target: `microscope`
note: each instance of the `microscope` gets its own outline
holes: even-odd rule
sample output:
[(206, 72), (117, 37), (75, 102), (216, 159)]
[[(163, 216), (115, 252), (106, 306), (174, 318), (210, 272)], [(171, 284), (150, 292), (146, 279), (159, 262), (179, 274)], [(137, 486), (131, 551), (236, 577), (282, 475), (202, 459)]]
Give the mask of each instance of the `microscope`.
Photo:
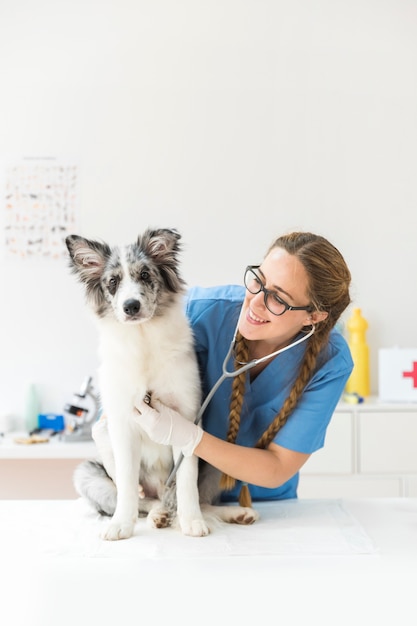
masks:
[(99, 401), (98, 396), (94, 391), (92, 383), (92, 377), (87, 377), (83, 382), (79, 392), (75, 394), (71, 403), (66, 404), (64, 408), (66, 428), (64, 432), (60, 436), (61, 441), (70, 442), (92, 441), (91, 429), (99, 414)]

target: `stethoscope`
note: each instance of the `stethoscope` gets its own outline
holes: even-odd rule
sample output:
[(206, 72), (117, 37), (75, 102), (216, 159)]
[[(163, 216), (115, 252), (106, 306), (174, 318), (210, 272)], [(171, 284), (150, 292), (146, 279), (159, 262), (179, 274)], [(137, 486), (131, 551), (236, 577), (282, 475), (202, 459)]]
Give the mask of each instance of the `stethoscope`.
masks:
[[(243, 309), (242, 306), (231, 343), (223, 362), (221, 375), (211, 388), (199, 410), (194, 423), (198, 425), (205, 410), (220, 386), (227, 378), (233, 378), (263, 362), (284, 352), (296, 346), (310, 338), (315, 333), (315, 327), (313, 323), (311, 329), (307, 334), (287, 345), (265, 356), (252, 360), (238, 368), (231, 371), (227, 370), (227, 365), (234, 350), (235, 346), (238, 329)], [(166, 482), (166, 486), (170, 487), (178, 469), (183, 459), (183, 454), (181, 453), (170, 474)]]

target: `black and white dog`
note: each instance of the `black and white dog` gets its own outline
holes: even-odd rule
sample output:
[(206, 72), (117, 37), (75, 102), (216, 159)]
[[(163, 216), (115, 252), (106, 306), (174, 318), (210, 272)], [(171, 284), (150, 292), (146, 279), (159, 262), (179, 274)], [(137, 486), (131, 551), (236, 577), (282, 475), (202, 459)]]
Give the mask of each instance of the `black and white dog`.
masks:
[(170, 525), (175, 517), (183, 533), (192, 536), (206, 536), (209, 529), (201, 507), (223, 521), (245, 524), (253, 523), (259, 516), (250, 508), (213, 506), (219, 493), (219, 473), (208, 465), (198, 484), (198, 459), (194, 456), (184, 458), (177, 472), (175, 489), (167, 489), (165, 484), (180, 451), (151, 441), (134, 419), (134, 399), (148, 393), (179, 412), (184, 417), (194, 421), (200, 407), (201, 397), (198, 367), (193, 347), (192, 333), (183, 310), (184, 282), (179, 272), (180, 235), (177, 231), (168, 229), (148, 229), (131, 245), (112, 248), (105, 243), (90, 240), (71, 234), (66, 240), (72, 270), (84, 285), (87, 301), (93, 311), (98, 326), (100, 347), (99, 390), (104, 417), (95, 424), (93, 431), (100, 455), (99, 461), (84, 461), (75, 471), (74, 482), (77, 492), (91, 503), (100, 513), (112, 516), (103, 536), (107, 541), (131, 537), (139, 513), (147, 514), (150, 525), (158, 528)]

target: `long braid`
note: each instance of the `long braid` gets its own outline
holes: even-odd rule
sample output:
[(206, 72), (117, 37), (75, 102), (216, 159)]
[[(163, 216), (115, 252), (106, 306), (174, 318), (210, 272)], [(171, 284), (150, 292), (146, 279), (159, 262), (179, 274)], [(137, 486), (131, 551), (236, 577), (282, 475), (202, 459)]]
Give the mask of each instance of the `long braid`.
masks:
[[(323, 344), (323, 337), (314, 334), (309, 340), (299, 373), (289, 395), (284, 402), (282, 408), (255, 445), (258, 448), (266, 448), (286, 422), (295, 407), (314, 371), (319, 353)], [(235, 443), (240, 423), (240, 416), (243, 404), (243, 397), (245, 388), (246, 372), (234, 378), (231, 399), (229, 417), (229, 428), (227, 438), (228, 442)], [(236, 355), (235, 367), (247, 360), (248, 349), (245, 339), (238, 333), (240, 350)], [(247, 484), (243, 482), (239, 496), (239, 503), (243, 506), (250, 507), (252, 503), (250, 494)], [(220, 488), (227, 491), (234, 488), (237, 480), (223, 473), (220, 482)], [(245, 349), (241, 348), (242, 344), (246, 345)]]
[[(240, 425), (240, 417), (242, 409), (245, 389), (246, 375), (245, 371), (236, 376), (233, 381), (229, 413), (229, 426), (227, 436), (227, 441), (231, 443), (235, 443)], [(248, 358), (248, 347), (246, 342), (240, 333), (237, 333), (235, 348), (235, 370), (243, 363), (247, 362)], [(235, 486), (236, 480), (223, 472), (220, 481), (220, 487), (224, 490), (230, 490)]]
[(309, 340), (303, 360), (301, 364), (298, 376), (292, 388), (281, 409), (272, 422), (257, 442), (255, 447), (260, 448), (266, 448), (271, 442), (279, 431), (285, 424), (295, 407), (311, 377), (316, 365), (318, 354), (322, 346), (322, 340), (317, 336), (313, 335)]

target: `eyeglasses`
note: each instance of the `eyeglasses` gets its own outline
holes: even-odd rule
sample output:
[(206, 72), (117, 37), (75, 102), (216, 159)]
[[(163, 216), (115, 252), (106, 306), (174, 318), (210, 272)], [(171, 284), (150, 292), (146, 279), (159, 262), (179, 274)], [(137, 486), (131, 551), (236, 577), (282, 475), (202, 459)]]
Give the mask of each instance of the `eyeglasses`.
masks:
[(313, 311), (313, 307), (311, 305), (307, 306), (291, 306), (286, 302), (274, 291), (266, 289), (260, 278), (255, 271), (261, 266), (247, 266), (244, 277), (244, 283), (247, 290), (254, 295), (259, 293), (262, 291), (264, 294), (264, 300), (266, 308), (274, 315), (279, 316), (283, 315), (288, 310), (304, 310), (309, 312)]

